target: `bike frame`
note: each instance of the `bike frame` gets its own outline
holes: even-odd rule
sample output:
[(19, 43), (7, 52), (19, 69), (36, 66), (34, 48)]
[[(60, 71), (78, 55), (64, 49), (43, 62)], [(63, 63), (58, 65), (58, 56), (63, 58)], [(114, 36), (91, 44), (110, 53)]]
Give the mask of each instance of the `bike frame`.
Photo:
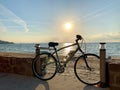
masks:
[(59, 57), (57, 52), (69, 47), (76, 46), (77, 46), (77, 47), (73, 53), (69, 56), (69, 59), (68, 57), (64, 63), (64, 65), (65, 67), (67, 63), (71, 60), (72, 60), (72, 59), (79, 50), (82, 54), (83, 56), (84, 53), (79, 45), (79, 43), (77, 41), (76, 43), (69, 45), (66, 46), (58, 49), (55, 48), (57, 47), (53, 47), (55, 51), (51, 54), (53, 55), (56, 54), (56, 59), (59, 65), (61, 65)]

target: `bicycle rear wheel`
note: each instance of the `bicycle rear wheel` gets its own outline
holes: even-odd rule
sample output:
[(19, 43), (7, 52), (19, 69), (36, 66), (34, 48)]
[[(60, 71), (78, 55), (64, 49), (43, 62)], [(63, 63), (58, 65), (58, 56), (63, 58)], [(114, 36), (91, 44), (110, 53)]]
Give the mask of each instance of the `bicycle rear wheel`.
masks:
[[(100, 81), (100, 60), (99, 56), (98, 56), (94, 54), (85, 54), (81, 56), (76, 60), (74, 67), (74, 71), (77, 78), (82, 82), (89, 85), (95, 85), (99, 83)], [(87, 64), (85, 63), (87, 62)], [(88, 64), (88, 66), (86, 65)], [(86, 59), (86, 62), (85, 61)]]
[(55, 75), (57, 71), (57, 65), (55, 57), (51, 54), (46, 52), (44, 53), (42, 53), (38, 55), (33, 59), (32, 66), (33, 72), (35, 76), (41, 80), (48, 80), (52, 79)]

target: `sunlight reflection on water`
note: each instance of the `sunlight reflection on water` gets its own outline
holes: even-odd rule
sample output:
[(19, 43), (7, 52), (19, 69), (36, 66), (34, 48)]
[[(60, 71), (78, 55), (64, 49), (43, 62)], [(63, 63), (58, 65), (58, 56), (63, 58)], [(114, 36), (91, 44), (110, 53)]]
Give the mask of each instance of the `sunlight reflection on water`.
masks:
[[(74, 47), (67, 47), (69, 48), (65, 48), (63, 53), (66, 55), (72, 50), (74, 50)], [(67, 46), (73, 44), (71, 43), (64, 43), (63, 46)]]

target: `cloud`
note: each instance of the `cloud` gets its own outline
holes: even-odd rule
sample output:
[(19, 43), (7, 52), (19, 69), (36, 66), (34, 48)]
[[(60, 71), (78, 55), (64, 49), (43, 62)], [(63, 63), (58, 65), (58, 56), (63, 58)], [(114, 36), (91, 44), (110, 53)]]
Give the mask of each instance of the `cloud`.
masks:
[[(22, 27), (25, 31), (26, 32), (30, 31), (29, 30), (27, 26), (26, 22), (19, 17), (10, 10), (2, 5), (0, 3), (0, 21), (4, 23), (14, 23)], [(7, 27), (8, 26), (4, 25), (5, 26)]]
[(95, 18), (98, 17), (104, 13), (107, 13), (105, 11), (111, 7), (112, 5), (113, 4), (110, 4), (106, 5), (100, 8), (96, 9), (95, 9), (91, 12), (90, 12), (87, 14), (83, 16), (79, 19), (77, 20), (81, 22), (82, 20), (83, 22), (84, 23), (90, 21)]
[(103, 41), (112, 42), (110, 41), (115, 42), (120, 42), (120, 32), (109, 32), (111, 33), (98, 34), (91, 37), (92, 40), (96, 41), (100, 40), (98, 41)]
[(0, 21), (0, 32), (6, 32), (7, 30), (7, 29)]

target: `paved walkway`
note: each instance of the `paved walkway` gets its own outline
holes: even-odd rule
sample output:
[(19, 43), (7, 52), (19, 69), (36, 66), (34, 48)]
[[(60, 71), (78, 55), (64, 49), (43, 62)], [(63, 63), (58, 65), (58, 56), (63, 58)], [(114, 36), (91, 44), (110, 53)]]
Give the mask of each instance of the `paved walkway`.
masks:
[(46, 81), (42, 81), (36, 78), (23, 76), (10, 74), (0, 73), (0, 90), (109, 90), (107, 89), (97, 88), (93, 86), (87, 86), (76, 79), (76, 77), (72, 75), (59, 75), (59, 74), (55, 76), (52, 80)]

